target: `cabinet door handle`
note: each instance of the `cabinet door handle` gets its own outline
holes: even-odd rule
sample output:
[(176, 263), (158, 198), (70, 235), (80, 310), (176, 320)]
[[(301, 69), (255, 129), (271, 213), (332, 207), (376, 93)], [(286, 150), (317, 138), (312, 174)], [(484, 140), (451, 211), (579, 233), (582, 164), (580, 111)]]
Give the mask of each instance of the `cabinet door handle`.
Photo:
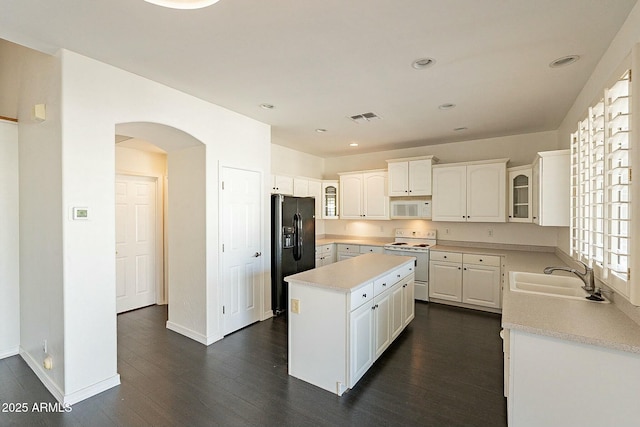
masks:
[(383, 287), (387, 287), (385, 286), (388, 284), (384, 283), (382, 285)]
[(479, 259), (479, 262), (483, 262), (483, 259)]
[(367, 296), (367, 295), (365, 292), (363, 295), (363, 298), (366, 298)]
[(397, 278), (400, 278), (402, 276), (399, 274), (397, 274)]

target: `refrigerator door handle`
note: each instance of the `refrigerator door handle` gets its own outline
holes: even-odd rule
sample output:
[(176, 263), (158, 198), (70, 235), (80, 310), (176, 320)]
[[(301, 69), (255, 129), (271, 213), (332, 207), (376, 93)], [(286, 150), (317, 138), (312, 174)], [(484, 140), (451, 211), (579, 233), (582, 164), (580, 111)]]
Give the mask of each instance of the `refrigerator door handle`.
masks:
[(302, 217), (299, 212), (294, 215), (294, 240), (295, 242), (293, 250), (294, 259), (297, 261), (301, 260), (303, 255), (302, 237)]

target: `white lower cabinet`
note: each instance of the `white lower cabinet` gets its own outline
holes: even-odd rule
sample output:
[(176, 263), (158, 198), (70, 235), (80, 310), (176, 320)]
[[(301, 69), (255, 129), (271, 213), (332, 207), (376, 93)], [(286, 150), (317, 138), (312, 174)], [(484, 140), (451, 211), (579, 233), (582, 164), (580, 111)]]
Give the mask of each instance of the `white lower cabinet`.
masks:
[(350, 387), (353, 387), (366, 371), (400, 334), (415, 316), (414, 285), (414, 275), (411, 269), (411, 274), (404, 277), (390, 286), (397, 278), (397, 274), (404, 275), (400, 272), (395, 272), (387, 276), (386, 280), (389, 285), (377, 289), (387, 289), (378, 294), (375, 290), (372, 303), (363, 305), (350, 312), (351, 367)]
[(315, 253), (315, 266), (316, 268), (336, 262), (336, 258), (334, 250), (334, 244), (328, 244), (324, 245), (316, 246)]
[(462, 253), (448, 253), (430, 251), (429, 280), (429, 297), (438, 299), (458, 302), (462, 300)]
[(462, 295), (462, 302), (468, 304), (497, 308), (501, 308), (501, 276), (500, 257), (492, 256), (480, 256), (472, 254), (463, 254)]
[(374, 314), (371, 306), (366, 303), (350, 313), (350, 331), (349, 335), (350, 339), (350, 374), (349, 384), (354, 385), (364, 374), (373, 363), (374, 359), (374, 347), (373, 343), (374, 333)]
[(497, 309), (501, 308), (502, 274), (500, 256), (471, 254), (456, 252), (448, 252), (430, 251), (429, 288), (429, 298), (444, 302), (453, 302), (467, 305)]
[(546, 336), (532, 334), (511, 328), (508, 332), (509, 340), (509, 353), (505, 352), (509, 368), (506, 372), (508, 384), (507, 401), (508, 425), (521, 427), (558, 426), (598, 427), (603, 426), (638, 426), (640, 421), (640, 406), (638, 402), (638, 389), (640, 382), (640, 354)]

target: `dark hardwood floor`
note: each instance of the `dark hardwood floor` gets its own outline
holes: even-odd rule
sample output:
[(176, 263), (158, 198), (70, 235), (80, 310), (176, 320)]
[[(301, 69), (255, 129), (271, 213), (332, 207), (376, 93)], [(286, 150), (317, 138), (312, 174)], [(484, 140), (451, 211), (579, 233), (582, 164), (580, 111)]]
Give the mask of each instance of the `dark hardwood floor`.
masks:
[[(284, 426), (463, 426), (506, 426), (506, 403), (502, 393), (503, 373), (499, 315), (478, 312), (435, 304), (416, 303), (416, 318), (352, 390), (340, 397), (289, 376), (287, 372), (287, 328), (284, 318), (271, 319), (243, 329), (208, 347), (166, 329), (167, 306), (155, 306), (118, 315), (118, 370), (121, 376), (121, 385), (77, 404), (67, 413), (0, 413), (0, 425), (33, 426)], [(56, 402), (18, 355), (0, 361), (0, 403), (25, 403)]]

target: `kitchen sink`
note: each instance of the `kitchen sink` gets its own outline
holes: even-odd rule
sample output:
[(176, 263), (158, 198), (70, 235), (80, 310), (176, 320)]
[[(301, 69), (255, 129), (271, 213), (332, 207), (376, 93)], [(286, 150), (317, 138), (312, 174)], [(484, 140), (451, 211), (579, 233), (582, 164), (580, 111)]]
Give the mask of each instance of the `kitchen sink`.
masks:
[[(579, 278), (575, 277), (525, 272), (510, 272), (509, 278), (511, 291), (550, 296), (577, 300), (590, 301), (585, 298), (590, 294), (581, 287), (585, 284)], [(608, 302), (607, 300), (602, 302)]]

